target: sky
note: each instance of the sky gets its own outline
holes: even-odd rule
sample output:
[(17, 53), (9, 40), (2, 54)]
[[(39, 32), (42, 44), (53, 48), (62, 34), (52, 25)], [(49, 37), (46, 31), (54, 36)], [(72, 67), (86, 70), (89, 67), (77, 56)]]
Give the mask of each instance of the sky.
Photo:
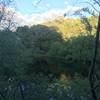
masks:
[[(41, 1), (40, 3), (39, 1), (41, 0), (19, 0), (15, 0), (16, 2), (17, 10), (24, 14), (29, 14), (38, 13), (42, 13), (48, 11), (52, 9), (57, 9), (55, 10), (60, 9), (64, 9), (68, 7), (69, 6), (83, 6), (77, 3), (87, 1), (85, 0), (42, 0)], [(39, 4), (37, 6), (38, 1), (39, 2)]]
[(53, 20), (61, 16), (64, 16), (67, 12), (67, 16), (70, 16), (68, 15), (75, 13), (73, 12), (79, 11), (84, 7), (88, 6), (85, 4), (80, 3), (80, 2), (84, 2), (87, 0), (15, 0), (15, 4), (17, 19), (21, 24), (22, 25), (30, 25), (44, 23), (42, 22)]

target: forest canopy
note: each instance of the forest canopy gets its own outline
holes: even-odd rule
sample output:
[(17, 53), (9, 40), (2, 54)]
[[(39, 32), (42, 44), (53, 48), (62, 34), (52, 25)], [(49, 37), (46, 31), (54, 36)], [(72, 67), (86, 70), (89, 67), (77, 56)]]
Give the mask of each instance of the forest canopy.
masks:
[[(0, 18), (0, 100), (93, 100), (90, 89), (88, 77), (92, 62), (93, 56), (94, 56), (95, 36), (98, 26), (98, 15), (91, 16), (79, 18), (69, 18), (59, 17), (56, 19), (44, 22), (45, 23), (35, 25), (27, 26), (29, 25), (19, 26), (17, 23), (13, 18), (14, 13), (9, 12), (6, 11), (6, 7), (8, 7), (12, 1), (7, 0), (9, 1), (4, 0), (4, 2), (0, 0), (0, 4), (3, 2), (4, 5), (1, 7)], [(100, 40), (98, 43), (98, 53), (97, 55), (95, 64), (96, 66), (95, 70), (96, 74), (93, 81), (97, 82), (96, 83), (94, 88), (96, 89), (97, 95), (98, 100), (99, 100), (100, 96), (100, 92), (99, 94), (100, 89), (97, 84), (99, 79), (100, 79), (100, 67), (99, 69), (100, 63)], [(9, 19), (7, 15), (11, 16), (9, 17)]]

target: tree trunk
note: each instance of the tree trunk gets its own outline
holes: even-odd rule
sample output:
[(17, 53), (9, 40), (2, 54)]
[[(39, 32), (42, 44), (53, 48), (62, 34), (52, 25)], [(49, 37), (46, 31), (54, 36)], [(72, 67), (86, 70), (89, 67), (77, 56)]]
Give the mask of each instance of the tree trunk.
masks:
[(99, 14), (98, 23), (96, 35), (95, 43), (95, 47), (93, 59), (91, 68), (89, 74), (89, 78), (91, 91), (93, 99), (93, 100), (97, 100), (97, 98), (94, 86), (94, 72), (96, 63), (96, 59), (98, 51), (99, 39), (100, 25), (100, 12)]

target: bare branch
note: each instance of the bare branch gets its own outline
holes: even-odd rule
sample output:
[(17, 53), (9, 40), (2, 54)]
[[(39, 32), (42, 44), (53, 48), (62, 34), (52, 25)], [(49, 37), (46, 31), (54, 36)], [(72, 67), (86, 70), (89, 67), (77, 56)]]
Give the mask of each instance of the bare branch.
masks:
[(90, 5), (95, 11), (99, 13), (99, 12), (92, 3), (88, 2), (78, 2), (81, 3), (85, 3)]
[(0, 1), (0, 29), (3, 30), (7, 30), (5, 31), (15, 29), (13, 28), (17, 25), (15, 21), (14, 22), (15, 12), (10, 9), (9, 8), (9, 7), (13, 1), (14, 0), (4, 0)]
[(100, 5), (100, 1), (96, 0), (92, 0), (97, 4), (98, 4), (99, 7)]
[(34, 6), (36, 7), (42, 0), (39, 0), (39, 2), (38, 0)]

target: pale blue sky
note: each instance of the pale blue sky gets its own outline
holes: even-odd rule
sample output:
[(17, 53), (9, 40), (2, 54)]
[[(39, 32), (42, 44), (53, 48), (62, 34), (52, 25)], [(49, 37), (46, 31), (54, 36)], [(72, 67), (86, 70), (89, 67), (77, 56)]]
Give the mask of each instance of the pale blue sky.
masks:
[[(83, 9), (81, 8), (85, 7), (89, 6), (88, 7), (90, 6), (86, 3), (84, 3), (82, 2), (90, 1), (92, 0), (41, 0), (41, 2), (37, 5), (36, 5), (40, 0), (15, 0), (16, 8), (15, 12), (16, 11), (17, 20), (21, 23), (23, 24), (21, 25), (30, 25), (44, 23), (42, 22), (53, 20), (62, 16), (64, 16), (66, 18), (75, 18), (80, 17), (80, 15), (78, 16), (79, 15), (74, 15), (76, 11), (77, 13), (79, 10), (79, 12)], [(81, 12), (82, 14), (83, 15), (88, 15), (90, 14), (86, 13), (83, 14), (83, 12)], [(96, 8), (98, 8), (97, 6)]]
[(63, 9), (67, 7), (68, 6), (82, 6), (82, 5), (77, 3), (87, 1), (85, 0), (41, 0), (41, 1), (37, 6), (36, 3), (40, 0), (15, 0), (16, 2), (17, 10), (24, 14), (28, 14), (39, 13), (45, 12), (52, 9), (57, 9), (55, 10), (59, 9)]

